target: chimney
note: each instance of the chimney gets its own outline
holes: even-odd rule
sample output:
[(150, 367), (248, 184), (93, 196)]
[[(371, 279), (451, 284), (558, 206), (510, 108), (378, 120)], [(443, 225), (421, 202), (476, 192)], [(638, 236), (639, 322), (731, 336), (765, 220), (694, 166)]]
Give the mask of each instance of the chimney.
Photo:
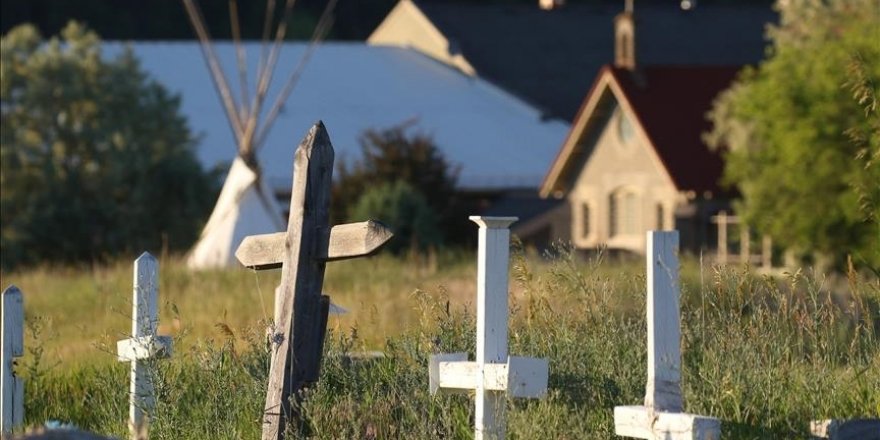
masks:
[(626, 0), (624, 11), (616, 16), (614, 20), (615, 40), (615, 66), (635, 71), (636, 63), (635, 20), (633, 10), (633, 0)]
[(540, 9), (545, 10), (551, 10), (560, 8), (565, 5), (565, 0), (538, 0), (538, 4)]

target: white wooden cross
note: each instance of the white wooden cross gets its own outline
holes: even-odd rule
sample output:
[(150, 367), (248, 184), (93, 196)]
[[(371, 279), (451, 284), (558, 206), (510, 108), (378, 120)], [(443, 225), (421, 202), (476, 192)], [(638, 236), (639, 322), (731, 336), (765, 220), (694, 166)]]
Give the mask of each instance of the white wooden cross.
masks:
[(145, 251), (134, 263), (134, 272), (132, 326), (132, 337), (117, 342), (118, 361), (131, 362), (130, 397), (129, 428), (133, 439), (142, 438), (147, 428), (147, 419), (154, 405), (153, 384), (148, 362), (152, 359), (170, 357), (172, 344), (170, 336), (157, 336), (158, 320), (157, 302), (158, 286), (158, 261), (151, 255)]
[(24, 317), (22, 292), (14, 284), (2, 292), (2, 312), (0, 312), (0, 323), (2, 327), (2, 357), (0, 361), (0, 434), (10, 434), (15, 427), (21, 426), (23, 419), (23, 394), (24, 388), (22, 379), (16, 376), (14, 370), (15, 358), (23, 356), (23, 327)]
[(479, 225), (477, 295), (477, 335), (476, 362), (467, 362), (467, 353), (456, 353), (435, 355), (431, 357), (429, 368), (431, 394), (443, 389), (453, 392), (475, 390), (475, 440), (500, 440), (505, 437), (506, 425), (505, 420), (506, 394), (511, 397), (536, 398), (546, 395), (549, 368), (547, 359), (540, 359), (508, 356), (508, 291), (509, 225), (516, 221), (516, 217), (485, 217), (473, 216), (469, 218)]
[(617, 406), (614, 410), (615, 432), (621, 436), (658, 440), (720, 440), (720, 421), (715, 418), (683, 413), (683, 404), (681, 392), (681, 367), (679, 302), (680, 292), (678, 279), (679, 265), (677, 256), (679, 241), (678, 232), (647, 231), (647, 299), (648, 369), (645, 402), (644, 406)]

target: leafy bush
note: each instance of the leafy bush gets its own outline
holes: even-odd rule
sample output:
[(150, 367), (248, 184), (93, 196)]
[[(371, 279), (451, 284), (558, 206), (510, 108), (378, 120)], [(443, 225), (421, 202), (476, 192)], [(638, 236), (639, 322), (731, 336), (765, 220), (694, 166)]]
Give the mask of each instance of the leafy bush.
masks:
[(193, 154), (194, 140), (179, 109), (181, 100), (145, 74), (129, 49), (114, 60), (102, 60), (98, 35), (75, 23), (70, 23), (59, 37), (45, 43), (33, 25), (19, 25), (2, 38), (2, 79), (0, 85), (0, 182), (3, 186), (0, 234), (3, 267), (46, 260), (71, 262), (95, 260), (124, 251), (155, 249), (165, 244), (172, 248), (186, 248), (196, 238), (215, 189)]
[[(350, 164), (344, 160), (339, 161), (333, 188), (333, 205), (332, 214), (338, 222), (346, 219), (365, 220), (353, 216), (355, 206), (367, 191), (371, 188), (400, 181), (407, 184), (416, 192), (422, 195), (427, 205), (437, 217), (437, 224), (444, 238), (456, 237), (463, 224), (467, 232), (473, 231), (465, 214), (461, 213), (455, 191), (458, 169), (446, 161), (441, 151), (434, 143), (431, 137), (421, 133), (408, 134), (409, 125), (405, 124), (382, 130), (366, 130), (360, 139), (361, 157)], [(389, 221), (383, 217), (378, 220)]]
[(432, 246), (438, 245), (442, 241), (440, 233), (437, 227), (436, 215), (426, 202), (425, 197), (408, 184), (402, 181), (397, 181), (393, 183), (385, 183), (367, 190), (353, 207), (350, 221), (356, 221), (366, 219), (379, 219), (387, 225), (391, 227), (395, 234), (395, 239), (388, 244), (388, 248), (396, 253), (408, 248), (421, 250), (425, 250)]

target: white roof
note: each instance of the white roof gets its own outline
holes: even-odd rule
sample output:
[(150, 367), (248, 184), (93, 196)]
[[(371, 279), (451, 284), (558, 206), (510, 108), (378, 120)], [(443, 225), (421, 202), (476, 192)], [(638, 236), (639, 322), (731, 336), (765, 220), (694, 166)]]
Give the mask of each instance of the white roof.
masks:
[[(538, 110), (484, 80), (463, 74), (411, 49), (355, 43), (328, 42), (317, 48), (257, 156), (269, 181), (276, 187), (290, 187), (293, 152), (312, 124), (320, 119), (325, 123), (336, 152), (336, 160), (352, 160), (360, 155), (359, 137), (364, 130), (388, 128), (415, 119), (414, 130), (432, 135), (448, 161), (462, 166), (458, 186), (467, 188), (538, 187), (568, 130), (568, 124), (558, 120), (542, 121)], [(182, 97), (182, 113), (188, 118), (191, 130), (200, 138), (198, 157), (206, 167), (232, 162), (236, 154), (235, 142), (197, 42), (130, 42), (143, 67), (151, 76)], [(307, 48), (307, 43), (287, 43), (283, 47), (264, 109), (268, 109)], [(240, 98), (233, 43), (217, 42), (215, 47), (235, 96)], [(249, 68), (249, 79), (253, 85), (260, 48), (259, 42), (245, 43)], [(120, 53), (123, 43), (104, 43), (104, 57), (111, 57)]]

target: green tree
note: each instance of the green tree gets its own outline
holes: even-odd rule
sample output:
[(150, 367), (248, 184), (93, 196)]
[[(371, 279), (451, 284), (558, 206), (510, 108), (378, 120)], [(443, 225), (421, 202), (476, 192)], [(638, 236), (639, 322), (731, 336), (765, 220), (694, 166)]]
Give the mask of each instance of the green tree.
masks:
[(166, 244), (173, 249), (188, 246), (196, 237), (204, 216), (211, 204), (213, 184), (193, 155), (194, 141), (179, 110), (180, 100), (145, 75), (130, 50), (113, 60), (102, 60), (98, 35), (73, 22), (64, 29), (61, 37), (44, 42), (36, 29), (29, 25), (18, 26), (2, 37), (0, 73), (0, 202), (0, 238), (3, 267), (42, 261), (92, 261), (124, 251), (137, 252)]
[(446, 161), (441, 151), (430, 136), (419, 133), (410, 134), (408, 123), (382, 130), (366, 130), (360, 138), (361, 157), (351, 163), (340, 160), (336, 172), (333, 190), (333, 214), (337, 222), (353, 218), (353, 209), (365, 192), (372, 188), (403, 181), (423, 197), (428, 207), (437, 217), (437, 223), (445, 238), (458, 235), (457, 228), (469, 228), (466, 216), (460, 210), (461, 205), (455, 191), (458, 169)]
[(415, 249), (424, 251), (441, 243), (441, 235), (437, 227), (437, 219), (435, 213), (428, 205), (424, 196), (407, 183), (399, 180), (392, 183), (385, 183), (371, 188), (364, 192), (358, 201), (353, 207), (350, 221), (361, 221), (368, 218), (379, 219), (393, 229), (396, 238), (389, 243), (389, 249), (396, 253), (409, 249)]
[(863, 143), (853, 142), (848, 133), (872, 133), (871, 125), (876, 123), (877, 112), (865, 112), (864, 103), (852, 97), (856, 91), (850, 66), (856, 57), (860, 64), (859, 89), (864, 95), (866, 86), (875, 97), (880, 81), (880, 4), (875, 0), (779, 0), (781, 24), (768, 32), (773, 43), (767, 59), (755, 68), (746, 68), (732, 87), (720, 96), (710, 114), (715, 129), (705, 137), (716, 148), (727, 148), (725, 180), (739, 189), (743, 197), (737, 208), (748, 224), (773, 237), (775, 242), (803, 256), (809, 256), (840, 266), (848, 254), (874, 265), (880, 264), (880, 240), (876, 216), (865, 215), (865, 194), (858, 188), (868, 188), (874, 195), (880, 183), (880, 168), (863, 160), (865, 148), (878, 148), (876, 137)]

